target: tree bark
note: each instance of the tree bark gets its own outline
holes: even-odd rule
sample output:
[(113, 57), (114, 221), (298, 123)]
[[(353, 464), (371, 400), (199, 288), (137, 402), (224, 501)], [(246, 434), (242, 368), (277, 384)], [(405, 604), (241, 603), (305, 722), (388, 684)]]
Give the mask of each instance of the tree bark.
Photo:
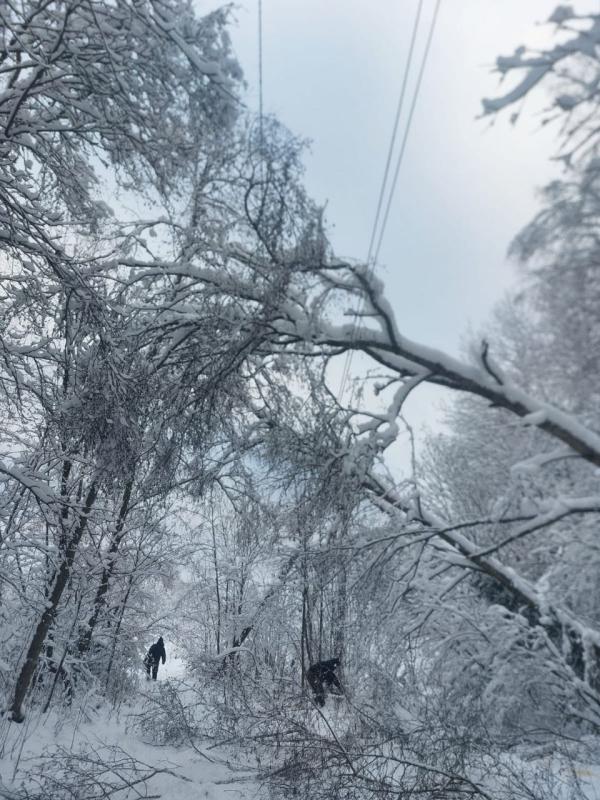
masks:
[(134, 573), (132, 572), (129, 577), (129, 579), (126, 592), (120, 607), (118, 620), (114, 632), (110, 658), (109, 659), (106, 672), (106, 678), (105, 691), (108, 690), (109, 683), (119, 635), (127, 604), (133, 586), (134, 578)]
[(97, 486), (95, 482), (90, 485), (78, 524), (63, 553), (62, 560), (56, 574), (52, 590), (49, 596), (45, 607), (34, 633), (25, 658), (16, 680), (12, 699), (8, 708), (8, 717), (17, 722), (22, 722), (24, 718), (22, 710), (22, 705), (28, 692), (47, 635), (55, 618), (59, 603), (70, 576), (73, 563), (79, 543), (86, 529), (89, 515), (97, 496)]
[(211, 527), (213, 551), (213, 563), (215, 575), (215, 587), (217, 607), (216, 643), (217, 654), (220, 654), (221, 646), (221, 622), (222, 618), (221, 599), (218, 560), (216, 537), (214, 518), (214, 513), (211, 513)]
[(111, 543), (108, 550), (106, 563), (104, 567), (94, 601), (93, 611), (85, 628), (79, 638), (78, 651), (81, 657), (89, 651), (94, 630), (101, 612), (105, 605), (109, 586), (115, 567), (117, 553), (121, 542), (125, 534), (124, 526), (128, 512), (133, 485), (133, 479), (129, 479), (125, 487), (123, 497)]

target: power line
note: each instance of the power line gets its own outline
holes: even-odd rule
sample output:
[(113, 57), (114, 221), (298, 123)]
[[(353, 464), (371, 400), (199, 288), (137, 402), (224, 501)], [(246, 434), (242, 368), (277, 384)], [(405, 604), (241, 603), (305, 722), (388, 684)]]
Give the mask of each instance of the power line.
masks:
[(385, 213), (382, 223), (377, 246), (374, 257), (374, 264), (377, 261), (385, 232), (394, 195), (400, 169), (402, 162), (418, 97), (423, 76), (425, 69), (440, 8), (441, 0), (437, 0), (432, 18), (420, 68), (409, 114), (392, 182)]
[[(425, 68), (428, 58), (441, 3), (441, 0), (437, 0), (430, 24), (426, 42), (399, 153), (378, 238), (377, 247), (373, 255), (372, 251), (386, 188), (392, 154), (394, 148), (400, 114), (402, 108), (415, 41), (422, 8), (422, 0), (420, 0), (417, 10), (404, 74), (402, 87), (381, 187), (378, 202), (374, 225), (372, 231), (367, 260), (367, 271), (370, 276), (373, 272), (377, 262), (387, 223), (408, 138)], [(341, 399), (349, 374), (352, 359), (354, 352), (351, 348), (347, 353), (342, 375), (339, 393)], [(365, 302), (361, 300), (359, 307), (355, 313), (350, 342), (354, 342), (358, 325), (358, 320)]]
[(401, 112), (403, 107), (410, 70), (423, 4), (423, 0), (419, 0), (412, 31), (411, 40), (404, 70), (404, 74), (391, 137), (378, 200), (377, 207), (370, 240), (367, 258), (367, 264), (370, 263), (372, 252), (374, 242), (388, 179), (390, 166), (396, 139)]
[(259, 100), (259, 137), (261, 152), (264, 145), (263, 116), (263, 34), (262, 30), (263, 26), (262, 0), (258, 0), (258, 54)]
[[(375, 267), (371, 262), (372, 253), (387, 185), (392, 157), (395, 147), (398, 128), (405, 97), (420, 20), (423, 6), (423, 0), (419, 0), (413, 25), (410, 43), (404, 70), (403, 78), (399, 97), (382, 180), (369, 245), (366, 261), (369, 271)], [(346, 354), (339, 390), (340, 398), (343, 394), (348, 378), (354, 350), (350, 349)], [(363, 307), (361, 301), (358, 311), (354, 315), (351, 336), (353, 342), (358, 326), (358, 316)]]

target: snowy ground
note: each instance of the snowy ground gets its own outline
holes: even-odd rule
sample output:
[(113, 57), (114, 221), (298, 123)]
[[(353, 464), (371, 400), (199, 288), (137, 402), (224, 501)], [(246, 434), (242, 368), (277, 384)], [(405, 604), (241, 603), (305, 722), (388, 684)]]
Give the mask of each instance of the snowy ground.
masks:
[(162, 679), (180, 679), (185, 677), (186, 673), (186, 667), (184, 662), (175, 651), (171, 648), (171, 651), (165, 664), (159, 666), (159, 677)]
[[(176, 689), (184, 704), (189, 690), (176, 678), (185, 676), (184, 664), (172, 656), (157, 683), (140, 680), (139, 695), (129, 704), (110, 710), (93, 697), (61, 718), (56, 710), (47, 714), (31, 713), (21, 726), (0, 719), (0, 800), (93, 800), (104, 797), (116, 800), (162, 798), (177, 800), (261, 800), (264, 794), (253, 765), (246, 762), (238, 750), (211, 749), (211, 744), (194, 741), (178, 747), (150, 742), (133, 722), (140, 713), (156, 706), (156, 699), (170, 695), (165, 690)], [(525, 748), (504, 757), (505, 765), (535, 785), (541, 770), (553, 776), (553, 798), (573, 800), (577, 783), (588, 800), (600, 800), (600, 765), (569, 762), (547, 752)], [(352, 710), (344, 698), (330, 698), (323, 712), (313, 711), (310, 724), (317, 736), (342, 741), (354, 735)], [(491, 774), (476, 776), (487, 788), (495, 782), (493, 768)], [(596, 749), (590, 741), (590, 752)]]
[[(0, 719), (0, 798), (19, 800), (23, 797), (62, 797), (58, 783), (54, 793), (48, 794), (48, 764), (60, 779), (84, 792), (77, 797), (87, 800), (101, 795), (97, 786), (85, 789), (86, 764), (80, 757), (86, 753), (94, 753), (113, 762), (115, 778), (105, 772), (97, 776), (102, 780), (110, 780), (117, 790), (109, 795), (116, 800), (128, 798), (172, 798), (176, 800), (238, 800), (242, 798), (260, 798), (261, 790), (251, 769), (236, 759), (234, 754), (210, 749), (201, 745), (176, 747), (150, 744), (132, 730), (131, 719), (141, 707), (141, 702), (111, 713), (106, 709), (82, 708), (71, 717), (60, 719), (55, 713), (30, 715), (21, 726)], [(131, 763), (128, 757), (135, 760), (144, 774), (159, 771), (148, 780), (124, 789), (117, 789), (124, 782), (137, 780), (142, 774), (135, 775), (128, 767)], [(64, 759), (65, 769), (61, 772), (58, 766)], [(77, 778), (78, 770), (82, 770), (82, 778)], [(19, 794), (26, 789), (31, 795)]]

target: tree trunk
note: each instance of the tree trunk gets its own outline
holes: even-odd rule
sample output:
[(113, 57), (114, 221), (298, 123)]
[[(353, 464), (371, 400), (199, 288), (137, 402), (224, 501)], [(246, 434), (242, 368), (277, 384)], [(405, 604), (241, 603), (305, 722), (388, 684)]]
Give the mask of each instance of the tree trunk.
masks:
[(222, 617), (221, 600), (220, 586), (218, 562), (217, 552), (216, 537), (214, 519), (214, 514), (211, 512), (211, 525), (213, 552), (213, 561), (215, 576), (215, 587), (217, 607), (216, 645), (217, 654), (220, 654), (221, 628), (221, 621)]
[(128, 513), (133, 483), (133, 479), (129, 479), (125, 487), (122, 501), (110, 546), (108, 550), (107, 558), (96, 594), (92, 614), (85, 628), (79, 637), (78, 650), (80, 656), (85, 655), (89, 650), (94, 630), (101, 612), (105, 605), (110, 581), (117, 561), (117, 553), (121, 542), (125, 534), (124, 524)]
[(323, 643), (324, 621), (324, 607), (323, 588), (321, 585), (319, 592), (319, 615), (318, 640), (317, 659), (319, 662), (323, 660)]
[(96, 483), (91, 483), (79, 522), (63, 554), (62, 560), (56, 574), (53, 587), (31, 641), (24, 661), (16, 680), (13, 696), (8, 709), (9, 718), (17, 722), (23, 721), (22, 705), (30, 686), (46, 637), (55, 618), (59, 603), (70, 576), (72, 566), (79, 543), (85, 531), (90, 513), (97, 496), (97, 488)]
[(307, 668), (306, 663), (305, 648), (304, 639), (305, 641), (306, 618), (306, 605), (303, 591), (302, 598), (302, 607), (301, 630), (300, 650), (301, 654), (301, 684), (304, 688)]
[(309, 666), (313, 663), (313, 652), (312, 648), (313, 636), (312, 625), (310, 613), (310, 599), (308, 586), (305, 585), (303, 591), (303, 603), (302, 624), (301, 641), (306, 652)]
[[(60, 660), (54, 669), (54, 677), (48, 697), (42, 709), (42, 713), (47, 713), (49, 709), (59, 678), (63, 678), (70, 699), (72, 692), (72, 685), (70, 680), (66, 674), (64, 668), (64, 663), (69, 650), (69, 643), (78, 622), (83, 595), (81, 595), (77, 603), (77, 607), (67, 641)], [(67, 680), (69, 681), (67, 685)]]
[(114, 632), (112, 646), (106, 672), (106, 680), (105, 691), (108, 690), (109, 683), (116, 650), (117, 643), (128, 600), (133, 586), (134, 578), (134, 573), (132, 572), (129, 577), (127, 589), (119, 611), (119, 617)]
[(347, 574), (346, 567), (342, 566), (339, 573), (336, 589), (334, 608), (333, 633), (333, 645), (334, 651), (332, 655), (339, 658), (343, 658), (345, 643), (346, 622), (347, 614)]

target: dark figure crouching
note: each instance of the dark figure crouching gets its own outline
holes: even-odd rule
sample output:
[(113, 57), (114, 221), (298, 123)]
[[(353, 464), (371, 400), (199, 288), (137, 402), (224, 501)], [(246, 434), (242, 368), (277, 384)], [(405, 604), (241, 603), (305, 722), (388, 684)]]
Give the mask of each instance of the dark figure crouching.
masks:
[(158, 669), (161, 658), (164, 665), (166, 661), (166, 653), (163, 638), (159, 637), (158, 641), (151, 646), (144, 660), (144, 665), (146, 670), (147, 678), (149, 680), (152, 673), (152, 679), (157, 680)]
[(341, 695), (343, 691), (341, 685), (335, 671), (340, 664), (340, 658), (334, 658), (329, 660), (318, 662), (310, 666), (307, 672), (307, 680), (314, 694), (315, 700), (320, 707), (325, 706), (325, 688), (330, 689), (335, 686)]

